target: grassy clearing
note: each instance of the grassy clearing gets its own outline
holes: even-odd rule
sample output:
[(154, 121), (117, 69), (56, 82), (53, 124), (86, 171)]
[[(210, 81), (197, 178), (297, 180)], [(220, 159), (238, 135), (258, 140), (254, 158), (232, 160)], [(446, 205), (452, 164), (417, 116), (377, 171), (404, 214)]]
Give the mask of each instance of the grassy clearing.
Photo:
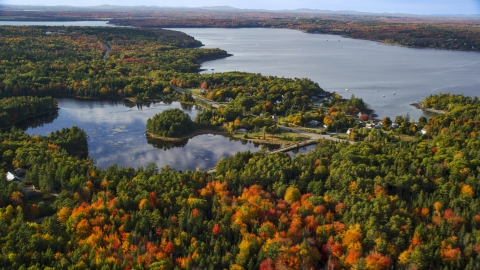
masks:
[(188, 91), (193, 94), (197, 95), (201, 95), (205, 92), (203, 90), (197, 89), (185, 89)]
[(278, 134), (274, 134), (274, 135), (261, 132), (236, 133), (231, 137), (242, 139), (265, 144), (275, 144), (287, 146), (285, 145), (291, 145), (303, 141), (310, 139), (308, 136), (286, 131), (282, 131)]
[(334, 135), (333, 135), (330, 137), (341, 139), (348, 140), (348, 135), (345, 133), (339, 133)]

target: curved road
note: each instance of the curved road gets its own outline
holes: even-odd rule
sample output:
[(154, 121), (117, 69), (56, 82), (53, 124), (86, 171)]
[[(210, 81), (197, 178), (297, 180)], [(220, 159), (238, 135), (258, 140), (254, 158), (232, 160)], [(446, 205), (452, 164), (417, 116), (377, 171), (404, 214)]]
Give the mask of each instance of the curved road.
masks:
[(108, 44), (102, 41), (100, 41), (104, 47), (106, 51), (105, 52), (104, 56), (103, 56), (102, 60), (105, 61), (111, 50), (111, 49)]

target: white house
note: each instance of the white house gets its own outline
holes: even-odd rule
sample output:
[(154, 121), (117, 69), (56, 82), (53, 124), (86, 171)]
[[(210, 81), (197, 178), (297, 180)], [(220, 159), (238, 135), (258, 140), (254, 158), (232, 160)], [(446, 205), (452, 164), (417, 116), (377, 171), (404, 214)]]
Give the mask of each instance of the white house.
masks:
[(11, 182), (12, 181), (19, 181), (19, 180), (15, 175), (10, 172), (8, 172), (7, 171), (6, 176), (7, 181)]
[(391, 126), (392, 129), (395, 129), (399, 127), (399, 125), (395, 123), (394, 122)]
[(349, 128), (346, 133), (348, 136), (353, 130), (353, 128)]
[(427, 130), (424, 128), (423, 127), (420, 131), (421, 134), (423, 135), (427, 134)]

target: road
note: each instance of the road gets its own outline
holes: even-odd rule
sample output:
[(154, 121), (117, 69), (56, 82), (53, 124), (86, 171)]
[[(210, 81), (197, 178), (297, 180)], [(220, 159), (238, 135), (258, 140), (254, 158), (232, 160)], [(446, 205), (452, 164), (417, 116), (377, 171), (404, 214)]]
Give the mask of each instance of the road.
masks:
[[(204, 98), (198, 95), (191, 93), (193, 98), (200, 100), (204, 102), (209, 105), (210, 105), (215, 108), (219, 108), (220, 106), (220, 104), (210, 100)], [(179, 87), (173, 86), (174, 90), (181, 94), (188, 91)]]
[(105, 49), (106, 50), (104, 55), (103, 56), (102, 60), (105, 61), (107, 57), (111, 50), (111, 49), (108, 44), (102, 41), (100, 41), (104, 47)]
[(342, 139), (331, 137), (332, 134), (321, 134), (313, 133), (300, 129), (279, 125), (277, 124), (278, 127), (283, 130), (290, 131), (296, 133), (305, 135), (311, 138), (307, 141), (311, 142), (322, 139), (335, 141), (340, 142), (349, 142), (350, 144), (354, 143), (354, 142)]

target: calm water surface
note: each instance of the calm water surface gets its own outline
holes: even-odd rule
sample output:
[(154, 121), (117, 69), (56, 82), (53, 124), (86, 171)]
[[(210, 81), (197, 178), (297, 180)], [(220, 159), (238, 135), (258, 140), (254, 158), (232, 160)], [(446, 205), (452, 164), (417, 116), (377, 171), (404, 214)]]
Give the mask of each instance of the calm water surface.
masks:
[(181, 103), (175, 102), (170, 104), (156, 103), (149, 106), (138, 107), (134, 104), (110, 101), (86, 101), (71, 99), (57, 99), (60, 108), (57, 118), (50, 122), (34, 128), (27, 128), (27, 134), (48, 135), (50, 132), (75, 125), (84, 130), (89, 135), (89, 156), (94, 158), (98, 166), (105, 168), (115, 163), (119, 166), (126, 166), (138, 167), (153, 162), (162, 167), (169, 165), (177, 170), (191, 170), (212, 168), (222, 158), (240, 151), (258, 151), (259, 147), (251, 143), (230, 140), (220, 135), (213, 135), (209, 134), (197, 136), (191, 139), (184, 145), (163, 144), (157, 141), (151, 141), (145, 137), (145, 127), (147, 119), (167, 109), (178, 108), (189, 114), (193, 120), (196, 116), (198, 111), (194, 108), (182, 108)]
[(348, 98), (353, 94), (364, 99), (376, 112), (381, 117), (388, 116), (393, 117), (409, 113), (412, 118), (418, 119), (423, 113), (409, 105), (431, 94), (446, 93), (460, 93), (471, 96), (480, 94), (480, 53), (427, 49), (416, 49), (387, 45), (370, 41), (351, 39), (333, 35), (307, 34), (295, 30), (275, 29), (260, 29), (180, 28), (174, 30), (185, 32), (205, 44), (207, 48), (221, 48), (234, 55), (226, 59), (204, 62), (201, 66), (209, 72), (241, 71), (288, 77), (309, 78), (316, 82), (324, 89), (331, 92), (335, 91)]

